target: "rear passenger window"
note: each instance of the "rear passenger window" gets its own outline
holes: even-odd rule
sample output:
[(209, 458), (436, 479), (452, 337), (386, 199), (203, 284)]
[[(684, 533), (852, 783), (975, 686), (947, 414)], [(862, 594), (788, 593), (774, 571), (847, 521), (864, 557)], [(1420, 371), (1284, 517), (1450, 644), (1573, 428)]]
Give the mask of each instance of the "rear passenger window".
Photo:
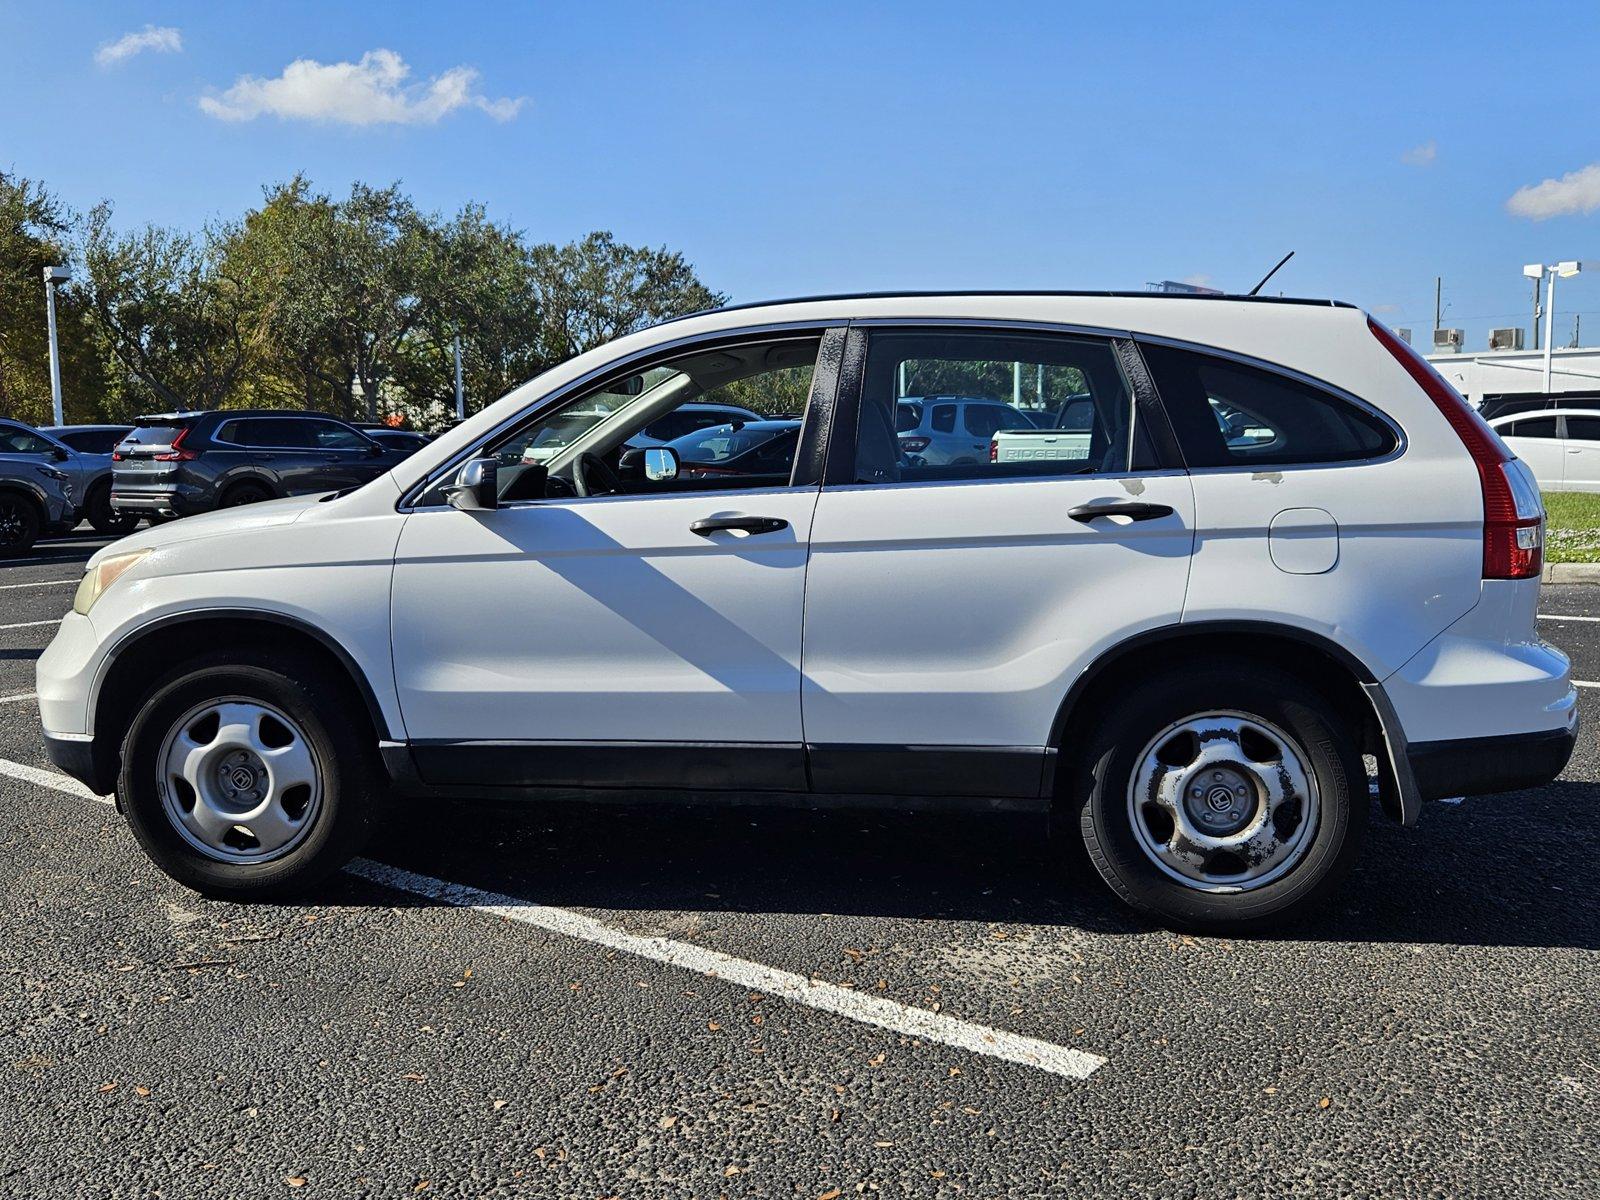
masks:
[(1193, 351), (1146, 344), (1143, 349), (1187, 463), (1191, 468), (1336, 463), (1383, 457), (1398, 447), (1396, 435), (1382, 419), (1355, 404), (1316, 386), (1280, 374)]
[[(1567, 416), (1566, 421), (1566, 436), (1570, 439), (1600, 441), (1600, 417), (1586, 416)], [(1524, 423), (1518, 421), (1520, 435), (1520, 426)]]
[[(1554, 416), (1525, 418), (1512, 422), (1505, 432), (1509, 436), (1536, 438), (1557, 438), (1557, 420)], [(1569, 436), (1583, 436), (1571, 432), (1573, 425), (1573, 419), (1568, 420)]]
[[(875, 332), (871, 335), (862, 386), (855, 478), (860, 483), (884, 483), (1120, 473), (1150, 468), (1155, 461), (1142, 427), (1135, 424), (1132, 393), (1108, 339), (1026, 333), (922, 330)], [(925, 409), (927, 422), (910, 419)]]

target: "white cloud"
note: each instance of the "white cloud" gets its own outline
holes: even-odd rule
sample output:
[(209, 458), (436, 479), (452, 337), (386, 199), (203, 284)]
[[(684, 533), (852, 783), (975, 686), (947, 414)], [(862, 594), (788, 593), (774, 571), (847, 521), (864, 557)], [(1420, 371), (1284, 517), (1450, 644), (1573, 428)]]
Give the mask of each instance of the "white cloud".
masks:
[(102, 44), (95, 53), (95, 62), (102, 67), (114, 65), (145, 51), (168, 53), (182, 52), (181, 32), (176, 28), (147, 25), (142, 31), (130, 32), (113, 41)]
[(1419, 167), (1428, 167), (1434, 164), (1438, 155), (1438, 148), (1435, 140), (1431, 139), (1404, 152), (1401, 156), (1401, 161), (1408, 165)]
[(406, 85), (411, 68), (395, 51), (377, 48), (364, 54), (358, 62), (321, 63), (311, 59), (297, 59), (273, 79), (244, 75), (218, 96), (202, 96), (199, 107), (210, 116), (229, 121), (248, 121), (267, 113), (282, 118), (365, 126), (379, 124), (431, 124), (460, 109), (475, 106), (497, 121), (511, 120), (525, 102), (520, 98), (491, 99), (475, 90), (480, 73), (474, 68), (458, 65), (420, 84)]
[(1537, 184), (1520, 187), (1508, 200), (1505, 207), (1513, 215), (1539, 220), (1568, 215), (1590, 215), (1600, 208), (1600, 161), (1569, 173), (1558, 179), (1548, 178)]

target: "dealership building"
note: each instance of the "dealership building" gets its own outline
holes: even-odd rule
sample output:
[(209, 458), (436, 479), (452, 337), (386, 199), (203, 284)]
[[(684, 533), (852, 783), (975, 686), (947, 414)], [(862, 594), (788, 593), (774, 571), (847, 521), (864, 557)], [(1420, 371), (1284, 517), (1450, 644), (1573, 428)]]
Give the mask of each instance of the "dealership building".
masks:
[(1474, 405), (1481, 407), (1485, 401), (1510, 398), (1533, 399), (1545, 396), (1555, 401), (1585, 399), (1591, 402), (1600, 401), (1600, 348), (1554, 348), (1551, 354), (1551, 374), (1548, 394), (1543, 383), (1544, 351), (1520, 349), (1487, 349), (1479, 352), (1455, 349), (1427, 354), (1430, 363)]

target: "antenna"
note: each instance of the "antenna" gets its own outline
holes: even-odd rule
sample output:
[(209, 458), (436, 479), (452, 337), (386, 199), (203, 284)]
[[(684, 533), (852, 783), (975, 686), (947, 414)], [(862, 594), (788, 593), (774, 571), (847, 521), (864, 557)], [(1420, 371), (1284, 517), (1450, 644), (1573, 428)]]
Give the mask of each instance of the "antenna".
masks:
[(1279, 269), (1293, 257), (1295, 252), (1291, 250), (1246, 294), (1253, 297), (1258, 294), (1263, 286), (1277, 273)]

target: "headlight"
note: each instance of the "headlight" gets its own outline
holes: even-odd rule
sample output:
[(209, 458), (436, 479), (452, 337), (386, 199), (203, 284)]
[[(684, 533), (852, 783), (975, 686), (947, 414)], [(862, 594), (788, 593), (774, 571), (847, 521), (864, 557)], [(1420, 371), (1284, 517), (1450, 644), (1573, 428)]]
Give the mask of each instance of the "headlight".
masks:
[(123, 574), (151, 552), (148, 548), (106, 557), (86, 572), (76, 591), (72, 610), (81, 615), (86, 615), (101, 595)]

